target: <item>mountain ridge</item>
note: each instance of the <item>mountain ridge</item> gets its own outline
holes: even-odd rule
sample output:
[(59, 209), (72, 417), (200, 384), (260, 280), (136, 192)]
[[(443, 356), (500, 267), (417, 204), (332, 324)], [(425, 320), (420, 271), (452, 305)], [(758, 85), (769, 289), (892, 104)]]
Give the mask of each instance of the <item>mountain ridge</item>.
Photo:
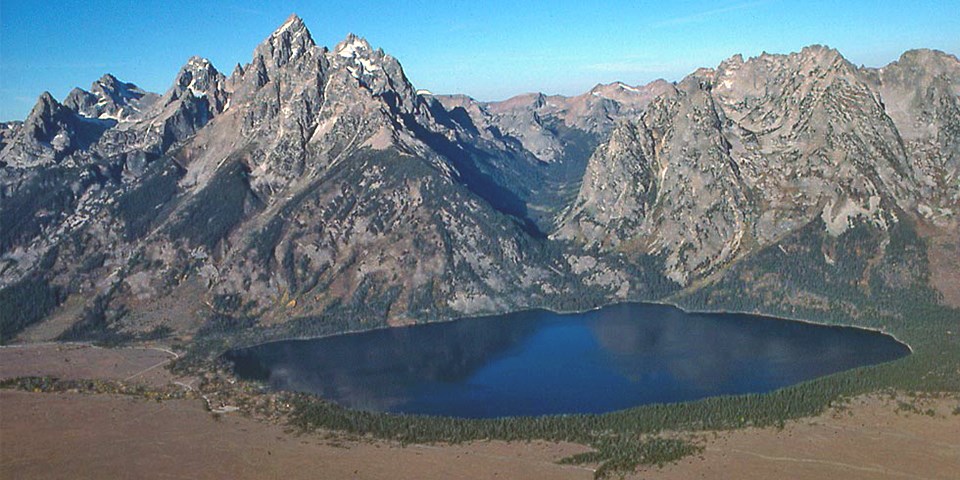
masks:
[[(947, 239), (960, 212), (960, 63), (954, 55), (929, 50), (906, 51), (897, 62), (875, 70), (852, 65), (838, 51), (816, 45), (788, 55), (735, 56), (674, 83), (658, 80), (638, 87), (616, 82), (597, 86), (577, 97), (525, 94), (500, 102), (480, 102), (463, 95), (418, 94), (397, 60), (353, 33), (330, 49), (316, 45), (304, 22), (294, 14), (255, 48), (249, 64), (237, 65), (227, 77), (205, 59), (191, 56), (163, 95), (142, 90), (106, 74), (90, 90), (75, 89), (61, 103), (45, 92), (25, 122), (4, 123), (0, 130), (0, 291), (32, 291), (46, 308), (16, 316), (2, 339), (112, 339), (118, 342), (172, 335), (185, 340), (213, 334), (235, 340), (255, 331), (276, 338), (445, 319), (543, 306), (556, 309), (583, 309), (623, 300), (655, 300), (683, 291), (690, 293), (759, 264), (765, 250), (819, 249), (819, 273), (851, 287), (850, 299), (860, 300), (906, 285), (930, 286), (931, 267), (920, 232)], [(821, 298), (809, 288), (767, 282), (797, 298)], [(819, 300), (797, 303), (797, 309), (823, 305)], [(776, 276), (776, 271), (750, 270), (749, 275)]]

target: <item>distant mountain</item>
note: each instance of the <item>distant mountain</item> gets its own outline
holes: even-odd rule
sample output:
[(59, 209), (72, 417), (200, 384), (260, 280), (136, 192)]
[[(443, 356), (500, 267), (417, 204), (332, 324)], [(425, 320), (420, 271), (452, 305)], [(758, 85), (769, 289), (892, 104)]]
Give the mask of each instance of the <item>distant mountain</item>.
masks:
[[(150, 93), (106, 74), (87, 90), (75, 89), (61, 103), (45, 92), (26, 120), (0, 125), (0, 298), (5, 313), (1, 340), (82, 339), (121, 341), (171, 335), (180, 338), (307, 335), (445, 319), (535, 307), (582, 309), (626, 299), (696, 298), (744, 276), (755, 276), (757, 289), (749, 308), (768, 303), (770, 292), (789, 292), (795, 308), (825, 308), (834, 298), (816, 289), (839, 281), (847, 303), (906, 286), (937, 286), (951, 298), (928, 257), (955, 248), (960, 198), (960, 61), (942, 52), (916, 50), (883, 69), (857, 68), (827, 47), (809, 47), (796, 54), (728, 59), (715, 70), (701, 69), (676, 84), (660, 81), (637, 87), (614, 82), (574, 97), (527, 94), (497, 103), (416, 91), (397, 60), (352, 34), (331, 49), (316, 45), (302, 20), (293, 15), (255, 49), (251, 61), (225, 76), (204, 58), (190, 58), (165, 94)], [(788, 278), (767, 260), (773, 250), (786, 253), (813, 282)]]

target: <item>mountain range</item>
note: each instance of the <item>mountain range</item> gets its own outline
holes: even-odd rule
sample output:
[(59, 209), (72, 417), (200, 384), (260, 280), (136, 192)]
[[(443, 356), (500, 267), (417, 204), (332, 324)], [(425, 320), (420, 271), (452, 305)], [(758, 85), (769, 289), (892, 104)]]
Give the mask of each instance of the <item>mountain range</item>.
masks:
[(535, 307), (574, 311), (626, 300), (664, 301), (697, 308), (754, 310), (808, 317), (830, 310), (854, 319), (915, 294), (960, 306), (960, 62), (953, 54), (913, 49), (883, 68), (856, 67), (834, 49), (815, 45), (787, 55), (733, 56), (714, 68), (701, 68), (678, 82), (656, 81), (645, 85), (605, 84), (576, 97), (527, 93), (498, 103), (416, 90), (396, 59), (352, 34), (331, 49), (316, 45), (303, 21), (294, 14), (256, 48), (250, 62), (225, 75), (204, 58), (189, 58), (166, 93), (151, 93), (106, 74), (87, 90), (73, 89), (62, 102), (45, 92), (24, 121), (0, 124), (0, 300), (3, 342), (61, 339), (118, 342), (166, 337), (181, 339), (304, 336), (489, 314)]

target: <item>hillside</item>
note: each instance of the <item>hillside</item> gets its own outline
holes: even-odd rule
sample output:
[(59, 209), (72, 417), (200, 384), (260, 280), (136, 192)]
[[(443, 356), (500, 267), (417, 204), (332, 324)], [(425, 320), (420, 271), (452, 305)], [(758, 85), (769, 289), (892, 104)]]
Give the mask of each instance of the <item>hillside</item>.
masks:
[(396, 59), (352, 34), (331, 49), (316, 45), (303, 21), (294, 15), (255, 48), (251, 61), (224, 75), (204, 58), (189, 58), (166, 93), (151, 93), (106, 74), (88, 90), (75, 89), (61, 102), (44, 92), (26, 120), (0, 127), (0, 305), (3, 311), (2, 342), (81, 339), (115, 343), (164, 337), (184, 342), (212, 338), (229, 342), (321, 334), (532, 308), (583, 309), (624, 300), (665, 300), (699, 308), (754, 309), (806, 317), (825, 311), (857, 323), (869, 311), (897, 312), (911, 294), (931, 301), (957, 302), (957, 260), (960, 256), (960, 60), (941, 51), (913, 50), (879, 70), (854, 66), (835, 50), (816, 45), (788, 55), (734, 56), (712, 69), (700, 69), (676, 83), (660, 81), (641, 86), (607, 83), (574, 98), (533, 93), (498, 102), (417, 93)]

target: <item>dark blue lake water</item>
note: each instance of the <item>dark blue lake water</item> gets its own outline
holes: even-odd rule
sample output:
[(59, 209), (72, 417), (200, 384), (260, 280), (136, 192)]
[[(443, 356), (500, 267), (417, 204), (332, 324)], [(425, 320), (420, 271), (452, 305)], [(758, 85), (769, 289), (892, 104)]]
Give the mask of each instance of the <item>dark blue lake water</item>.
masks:
[(226, 353), (240, 377), (267, 382), (272, 388), (313, 393), (348, 407), (368, 410), (480, 418), (505, 416), (606, 412), (646, 404), (685, 401), (720, 395), (764, 392), (843, 370), (889, 361), (909, 354), (909, 348), (887, 335), (853, 328), (829, 327), (742, 314), (713, 314), (685, 313), (672, 307), (643, 304), (621, 304), (586, 313), (564, 314), (534, 311), (410, 327), (387, 329), (308, 340), (276, 342)]

